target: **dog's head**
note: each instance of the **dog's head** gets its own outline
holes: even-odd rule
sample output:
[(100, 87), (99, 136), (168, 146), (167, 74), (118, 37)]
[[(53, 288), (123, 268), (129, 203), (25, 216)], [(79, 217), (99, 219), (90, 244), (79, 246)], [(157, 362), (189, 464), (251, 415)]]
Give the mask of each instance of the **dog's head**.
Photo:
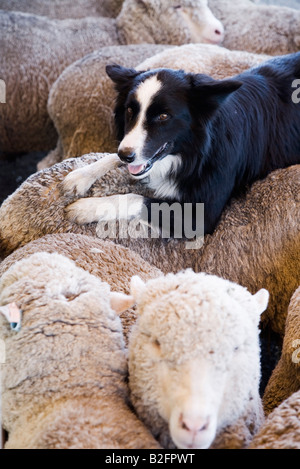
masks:
[(116, 65), (111, 65), (106, 68), (107, 73), (114, 83), (118, 93), (115, 110), (115, 120), (117, 131), (117, 136), (120, 142), (118, 153), (121, 160), (128, 164), (128, 170), (134, 178), (141, 179), (149, 175), (155, 163), (162, 160), (168, 155), (182, 155), (191, 141), (195, 141), (196, 134), (197, 144), (204, 145), (206, 138), (206, 131), (209, 121), (226, 98), (240, 87), (241, 83), (235, 80), (217, 81), (204, 75), (186, 73), (181, 70), (160, 69), (141, 72)]

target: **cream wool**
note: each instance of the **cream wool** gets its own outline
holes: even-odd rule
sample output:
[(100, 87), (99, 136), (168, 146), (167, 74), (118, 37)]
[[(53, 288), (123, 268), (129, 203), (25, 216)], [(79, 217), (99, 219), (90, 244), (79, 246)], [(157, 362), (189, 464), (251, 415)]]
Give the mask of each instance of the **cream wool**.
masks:
[[(17, 262), (39, 252), (56, 253), (64, 256), (75, 262), (76, 266), (81, 268), (105, 282), (108, 283), (112, 291), (129, 294), (131, 277), (137, 275), (146, 280), (160, 276), (162, 272), (142, 259), (138, 254), (114, 243), (107, 241), (100, 240), (94, 237), (70, 233), (64, 233), (60, 234), (47, 235), (29, 243), (17, 250), (4, 260), (0, 265), (0, 277)], [(128, 308), (125, 313), (120, 314), (125, 341), (127, 343), (129, 333), (132, 325), (135, 321), (136, 315), (134, 308)]]
[(5, 318), (0, 317), (0, 338), (6, 342), (6, 365), (1, 367), (2, 379), (2, 411), (3, 425), (9, 434), (6, 449), (68, 449), (111, 448), (115, 449), (158, 448), (158, 444), (127, 406), (128, 394), (126, 382), (127, 364), (121, 322), (111, 307), (118, 299), (110, 290), (109, 285), (75, 265), (73, 261), (61, 255), (39, 252), (13, 264), (0, 278), (0, 306), (16, 301), (22, 312), (22, 327), (19, 333), (12, 332)]
[(72, 0), (21, 0), (0, 0), (0, 9), (8, 11), (17, 11), (34, 14), (56, 19), (83, 18), (88, 16), (92, 17), (99, 16), (116, 17), (120, 11), (124, 0), (78, 0), (75, 2)]
[(269, 414), (285, 400), (294, 393), (300, 390), (300, 286), (293, 296), (290, 303), (287, 315), (283, 345), (282, 354), (278, 364), (272, 374), (264, 394), (263, 401), (265, 412)]
[(249, 0), (209, 0), (209, 6), (213, 12), (223, 23), (225, 27), (225, 37), (224, 46), (230, 49), (241, 50), (246, 50), (250, 52), (278, 55), (288, 54), (299, 51), (300, 47), (300, 11), (294, 9), (281, 6), (267, 5), (257, 5), (253, 2)]
[(253, 440), (249, 448), (250, 449), (300, 449), (300, 391), (293, 394), (276, 408), (273, 411), (268, 417), (258, 433)]

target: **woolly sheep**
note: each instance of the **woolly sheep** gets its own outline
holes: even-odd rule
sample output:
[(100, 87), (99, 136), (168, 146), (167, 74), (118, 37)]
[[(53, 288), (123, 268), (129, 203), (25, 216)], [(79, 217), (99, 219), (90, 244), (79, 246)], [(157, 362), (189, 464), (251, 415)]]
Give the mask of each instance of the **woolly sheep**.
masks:
[[(142, 53), (139, 46), (136, 52), (137, 46), (115, 48), (107, 49), (107, 54), (102, 50), (93, 53), (79, 60), (67, 68), (53, 85), (50, 92), (48, 103), (48, 111), (58, 133), (59, 137), (56, 149), (52, 152), (39, 164), (38, 168), (43, 169), (65, 158), (76, 157), (94, 151), (111, 152), (116, 151), (117, 147), (114, 131), (113, 112), (116, 95), (113, 84), (105, 72), (105, 66), (109, 63), (118, 63), (123, 66), (126, 61), (140, 70), (163, 67), (184, 70), (196, 73), (205, 73), (219, 79), (237, 74), (268, 59), (268, 56), (258, 55), (240, 51), (236, 52), (227, 50), (213, 45), (201, 44), (190, 44), (156, 52), (148, 53), (148, 59), (138, 65), (138, 54)], [(146, 51), (151, 46), (144, 46)], [(77, 83), (74, 89), (73, 83)]]
[(250, 449), (300, 449), (300, 391), (293, 394), (271, 413), (268, 417), (258, 433), (254, 438), (249, 448)]
[(54, 20), (45, 17), (16, 12), (0, 11), (0, 44), (1, 56), (0, 61), (1, 79), (6, 82), (8, 99), (6, 105), (1, 107), (1, 120), (5, 123), (0, 129), (1, 152), (19, 152), (38, 150), (50, 150), (54, 148), (57, 137), (53, 126), (46, 111), (46, 103), (51, 86), (66, 67), (80, 58), (102, 47), (132, 43), (173, 44), (202, 41), (219, 43), (223, 37), (223, 26), (211, 13), (207, 6), (207, 0), (183, 0), (184, 11), (177, 9), (175, 0), (171, 0), (166, 4), (165, 0), (125, 0), (121, 11), (116, 19), (102, 17), (78, 19)]
[(220, 278), (189, 270), (176, 275), (172, 274), (145, 283), (137, 277), (133, 279), (131, 293), (137, 304), (138, 319), (129, 338), (129, 384), (132, 402), (138, 415), (164, 447), (173, 447), (170, 438), (179, 449), (194, 449), (221, 448), (234, 449), (247, 447), (263, 420), (263, 412), (259, 393), (260, 367), (259, 336), (258, 326), (261, 313), (267, 308), (268, 292), (261, 289), (254, 297), (243, 287)]
[[(219, 224), (212, 236), (206, 236), (203, 248), (194, 250), (186, 249), (186, 243), (180, 240), (163, 241), (159, 239), (133, 239), (129, 237), (115, 240), (138, 253), (142, 258), (165, 273), (178, 271), (189, 267), (198, 272), (203, 271), (239, 283), (253, 293), (263, 287), (270, 292), (270, 305), (262, 320), (270, 323), (274, 331), (283, 335), (288, 306), (292, 295), (300, 283), (299, 261), (300, 229), (298, 221), (300, 217), (300, 165), (273, 172), (264, 180), (256, 182), (244, 196), (232, 201), (225, 211)], [(19, 189), (4, 202), (0, 209), (0, 257), (6, 256), (17, 248), (46, 234), (71, 232), (97, 236), (98, 229), (95, 224), (81, 226), (66, 220), (64, 210), (77, 197), (73, 195), (61, 194), (62, 183), (69, 172), (77, 168), (83, 168), (105, 156), (111, 158), (111, 155), (91, 154), (80, 158), (67, 160), (28, 178)], [(125, 166), (109, 172), (96, 182), (87, 195), (97, 197), (132, 192), (146, 195), (144, 186), (140, 183), (135, 183), (130, 177)], [(113, 161), (118, 160), (115, 154)], [(84, 174), (79, 176), (84, 180)]]
[[(39, 252), (56, 253), (64, 256), (75, 262), (77, 266), (106, 282), (114, 292), (121, 292), (129, 295), (131, 276), (138, 275), (145, 281), (162, 275), (162, 272), (142, 259), (138, 254), (114, 243), (108, 241), (100, 240), (94, 237), (71, 233), (63, 233), (61, 234), (47, 235), (29, 243), (17, 250), (4, 260), (0, 265), (0, 278), (11, 267), (17, 262)], [(130, 330), (136, 318), (136, 314), (134, 309), (130, 307), (124, 314), (120, 313), (125, 341), (127, 343)]]
[(246, 50), (250, 52), (278, 55), (291, 53), (299, 51), (300, 47), (300, 11), (285, 7), (269, 5), (255, 5), (251, 0), (209, 0), (209, 6), (213, 12), (223, 23), (225, 27), (225, 37), (224, 46), (230, 49), (241, 50)]
[(116, 17), (120, 11), (122, 6), (123, 0), (80, 0), (75, 2), (72, 0), (60, 0), (53, 2), (53, 0), (26, 0), (26, 2), (23, 0), (0, 0), (0, 9), (8, 11), (16, 11), (28, 13), (60, 19), (75, 18), (81, 18), (89, 16), (99, 16)]
[(111, 448), (116, 449), (159, 448), (158, 444), (130, 410), (126, 402), (128, 393), (126, 383), (127, 363), (120, 319), (115, 315), (110, 303), (114, 304), (115, 298), (107, 284), (78, 267), (65, 256), (40, 252), (13, 264), (2, 276), (0, 282), (0, 306), (16, 303), (22, 310), (22, 327), (18, 333), (11, 330), (3, 316), (0, 320), (0, 332), (6, 346), (6, 362), (2, 369), (2, 411), (3, 425), (9, 434), (6, 449), (66, 449)]
[(295, 392), (300, 390), (300, 286), (293, 296), (288, 310), (285, 331), (282, 354), (278, 364), (272, 374), (264, 394), (263, 400), (265, 412), (268, 415), (274, 408), (279, 406), (282, 402), (288, 398)]

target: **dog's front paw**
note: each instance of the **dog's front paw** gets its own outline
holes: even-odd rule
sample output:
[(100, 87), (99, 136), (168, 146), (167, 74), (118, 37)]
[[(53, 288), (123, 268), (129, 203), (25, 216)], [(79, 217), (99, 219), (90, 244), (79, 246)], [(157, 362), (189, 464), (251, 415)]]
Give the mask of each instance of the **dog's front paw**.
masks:
[(119, 219), (128, 220), (140, 216), (143, 208), (143, 197), (135, 194), (128, 194), (124, 195), (119, 195), (100, 198), (93, 197), (80, 199), (68, 206), (65, 210), (66, 218), (70, 221), (81, 225), (96, 222), (107, 222)]
[(97, 213), (97, 206), (92, 198), (82, 198), (73, 203), (65, 208), (65, 215), (68, 220), (74, 223), (81, 225), (87, 224), (99, 221)]
[(73, 195), (81, 197), (85, 196), (94, 182), (94, 178), (88, 170), (88, 166), (83, 168), (80, 168), (69, 173), (64, 180), (61, 185), (63, 194), (66, 195)]

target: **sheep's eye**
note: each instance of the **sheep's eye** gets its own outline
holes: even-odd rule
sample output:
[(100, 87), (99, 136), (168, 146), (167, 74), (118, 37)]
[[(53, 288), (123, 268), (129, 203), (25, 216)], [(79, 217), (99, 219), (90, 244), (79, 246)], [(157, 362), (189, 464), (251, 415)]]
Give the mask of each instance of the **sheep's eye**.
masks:
[(158, 120), (159, 122), (163, 122), (169, 119), (170, 115), (169, 117), (169, 114), (165, 113), (163, 113), (158, 116)]
[(238, 346), (234, 348), (234, 352), (238, 352), (239, 351), (239, 347)]
[(181, 5), (178, 5), (173, 8), (175, 9), (181, 9), (182, 8)]

